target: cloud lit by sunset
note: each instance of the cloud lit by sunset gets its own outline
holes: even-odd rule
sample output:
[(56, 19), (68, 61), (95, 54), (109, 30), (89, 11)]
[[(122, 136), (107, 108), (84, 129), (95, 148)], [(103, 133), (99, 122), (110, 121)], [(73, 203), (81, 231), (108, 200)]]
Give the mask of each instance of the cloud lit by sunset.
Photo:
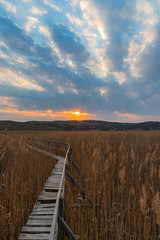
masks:
[(68, 119), (82, 120), (87, 119), (96, 119), (110, 121), (126, 121), (131, 122), (147, 120), (160, 120), (159, 105), (160, 99), (159, 68), (160, 70), (159, 56), (160, 42), (159, 19), (160, 3), (156, 1), (140, 0), (123, 1), (103, 0), (99, 1), (93, 0), (55, 0), (39, 1), (23, 0), (19, 1), (0, 0), (0, 119), (21, 120), (39, 119), (43, 120)]
[(76, 112), (70, 111), (58, 111), (46, 110), (40, 111), (36, 110), (32, 111), (23, 110), (19, 110), (13, 107), (9, 107), (5, 109), (0, 109), (0, 115), (5, 117), (3, 118), (5, 119), (9, 119), (10, 115), (13, 119), (15, 118), (22, 121), (27, 120), (36, 120), (34, 119), (43, 120), (43, 119), (50, 120), (84, 120), (89, 119), (90, 116), (91, 118), (91, 114), (77, 111)]

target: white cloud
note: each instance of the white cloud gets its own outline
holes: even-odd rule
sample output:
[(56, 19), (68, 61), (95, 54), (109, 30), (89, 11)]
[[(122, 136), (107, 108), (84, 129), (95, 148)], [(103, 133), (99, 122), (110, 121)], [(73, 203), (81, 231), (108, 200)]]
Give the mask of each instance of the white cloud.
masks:
[(42, 9), (36, 8), (38, 7), (33, 6), (31, 10), (31, 11), (33, 14), (41, 16), (47, 13), (47, 11)]
[(129, 94), (129, 95), (134, 98), (136, 98), (140, 95), (136, 92), (131, 91), (127, 93)]
[(94, 74), (100, 76), (98, 77), (106, 78), (109, 72), (110, 67), (111, 67), (109, 59), (105, 59), (104, 57), (99, 57), (95, 58), (90, 59), (89, 63), (88, 61), (88, 67), (91, 71)]
[(115, 72), (113, 73), (119, 83), (120, 84), (124, 84), (122, 83), (126, 82), (127, 79), (126, 74), (125, 72)]
[(9, 97), (4, 97), (0, 96), (0, 105), (1, 107), (0, 108), (2, 109), (7, 107), (5, 106), (10, 107), (17, 107), (17, 105), (13, 104), (13, 98)]
[(132, 122), (139, 121), (143, 118), (139, 115), (128, 113), (122, 113), (118, 111), (116, 111), (112, 113), (114, 114), (114, 115), (118, 117), (118, 119), (120, 119), (122, 121), (127, 121)]
[(141, 33), (141, 34), (143, 38), (143, 44), (147, 44), (146, 45), (153, 42), (156, 38), (157, 36), (156, 29), (150, 27), (148, 28), (144, 31)]
[(0, 68), (0, 83), (4, 84), (8, 84), (13, 86), (22, 87), (28, 89), (36, 89), (38, 91), (43, 91), (45, 90), (34, 81), (35, 80), (27, 79), (27, 78), (16, 73), (9, 69), (4, 68)]
[(79, 1), (81, 0), (68, 0), (68, 2), (71, 6), (73, 10), (74, 12), (76, 8), (79, 4)]
[(140, 0), (138, 1), (137, 1), (136, 5), (137, 17), (138, 19), (142, 19), (144, 15), (149, 15), (149, 16), (153, 15), (154, 11), (153, 7), (151, 5), (148, 1), (144, 0)]
[(69, 58), (68, 57), (67, 62), (68, 66), (72, 68), (72, 69), (76, 69), (76, 65), (75, 62), (74, 62)]
[(24, 29), (25, 27), (26, 32), (30, 32), (32, 29), (36, 28), (36, 24), (40, 23), (38, 22), (40, 21), (36, 18), (32, 17), (29, 16), (28, 18), (28, 22), (26, 23)]
[(106, 40), (105, 31), (104, 33), (104, 28), (103, 27), (99, 25), (98, 28), (99, 31), (101, 35), (101, 38), (104, 40)]
[(72, 14), (68, 13), (66, 15), (69, 20), (72, 24), (76, 24), (78, 26), (82, 26), (83, 25), (83, 21), (76, 17), (71, 15)]
[(3, 42), (0, 41), (0, 45), (8, 49), (9, 49), (7, 45)]
[(5, 0), (0, 0), (0, 4), (1, 3), (5, 6), (6, 10), (11, 12), (16, 13), (17, 10), (15, 6), (14, 6), (10, 3)]
[(47, 0), (44, 0), (44, 2), (47, 6), (48, 5), (55, 10), (59, 12), (63, 11), (56, 5)]
[(97, 9), (95, 5), (89, 0), (80, 0), (80, 8), (83, 14), (83, 18), (85, 19), (86, 24), (88, 24), (90, 28), (91, 28), (98, 31), (102, 40), (107, 40), (108, 38), (106, 30), (105, 25), (101, 18), (100, 13)]
[(49, 39), (50, 40), (52, 40), (50, 31), (49, 30), (46, 26), (42, 25), (39, 27), (39, 32)]
[(91, 37), (93, 39), (94, 38), (98, 38), (98, 35), (94, 32), (92, 32), (94, 31), (89, 28), (84, 28), (83, 31), (83, 35), (87, 37)]
[(131, 40), (129, 44), (129, 56), (135, 53), (139, 50), (140, 46), (141, 45), (133, 40)]
[(99, 90), (101, 95), (106, 95), (108, 93), (108, 89), (106, 88), (100, 88)]
[(64, 94), (65, 91), (64, 90), (62, 86), (57, 86), (57, 91), (62, 94)]

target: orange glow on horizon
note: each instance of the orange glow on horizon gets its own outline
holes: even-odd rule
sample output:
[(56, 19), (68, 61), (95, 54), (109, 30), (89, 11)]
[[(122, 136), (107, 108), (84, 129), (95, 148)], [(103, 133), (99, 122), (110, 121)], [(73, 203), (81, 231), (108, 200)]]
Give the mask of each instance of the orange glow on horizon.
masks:
[(74, 110), (76, 111), (71, 111), (65, 112), (67, 116), (67, 118), (71, 120), (71, 119), (76, 120), (83, 120), (88, 119), (86, 118), (92, 114), (81, 112), (78, 110)]
[(0, 113), (4, 115), (3, 118), (5, 117), (10, 119), (14, 119), (29, 120), (84, 120), (88, 118), (88, 117), (92, 115), (88, 113), (84, 113), (77, 110), (78, 111), (63, 111), (59, 112), (51, 110), (46, 110), (42, 111), (38, 110), (19, 110), (13, 107), (9, 107), (5, 109), (0, 109)]
[(72, 113), (74, 116), (74, 114), (78, 116), (80, 116), (80, 112), (78, 111)]

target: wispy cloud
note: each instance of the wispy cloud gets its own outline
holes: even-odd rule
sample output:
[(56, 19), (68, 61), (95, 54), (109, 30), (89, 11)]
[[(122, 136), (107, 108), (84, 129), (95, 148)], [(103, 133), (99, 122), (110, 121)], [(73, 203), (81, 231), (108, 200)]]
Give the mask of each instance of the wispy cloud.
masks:
[(39, 23), (39, 20), (36, 18), (32, 17), (29, 16), (28, 19), (27, 24), (26, 22), (25, 29), (27, 33), (28, 33), (37, 26), (35, 25)]
[(60, 12), (62, 11), (60, 8), (51, 1), (47, 0), (44, 0), (44, 3), (52, 8), (57, 11)]
[(41, 16), (47, 13), (47, 11), (36, 7), (34, 5), (31, 9), (31, 13), (37, 15)]
[(17, 11), (16, 7), (11, 3), (5, 0), (0, 0), (0, 5), (1, 3), (3, 7), (4, 6), (6, 10), (11, 12), (15, 14)]
[(74, 24), (78, 26), (82, 26), (83, 25), (83, 21), (75, 16), (71, 15), (70, 13), (66, 13), (66, 15), (69, 20), (72, 24)]

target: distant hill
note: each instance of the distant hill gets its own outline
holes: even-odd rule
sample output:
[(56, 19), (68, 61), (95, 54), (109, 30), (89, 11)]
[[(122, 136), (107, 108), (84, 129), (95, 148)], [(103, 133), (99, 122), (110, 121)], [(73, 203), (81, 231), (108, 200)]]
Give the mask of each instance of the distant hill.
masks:
[(71, 131), (76, 130), (74, 131), (81, 130), (93, 130), (114, 131), (119, 131), (126, 130), (124, 131), (135, 130), (139, 131), (142, 130), (160, 130), (160, 122), (153, 121), (138, 123), (126, 123), (110, 122), (93, 120), (75, 121), (76, 120), (70, 121), (28, 121), (24, 122), (8, 121), (2, 120), (4, 121), (0, 121), (0, 131), (5, 131), (3, 130), (12, 131), (22, 131), (26, 130), (31, 131), (45, 131), (64, 130)]

